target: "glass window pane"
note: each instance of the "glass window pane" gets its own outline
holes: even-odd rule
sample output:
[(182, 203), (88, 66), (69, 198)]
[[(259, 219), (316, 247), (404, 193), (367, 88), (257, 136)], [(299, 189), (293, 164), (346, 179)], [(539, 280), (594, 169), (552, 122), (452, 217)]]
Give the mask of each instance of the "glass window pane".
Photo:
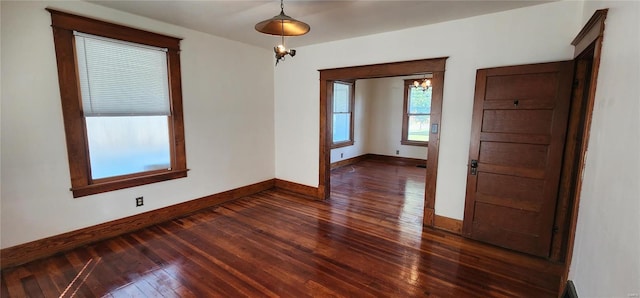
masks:
[(409, 88), (409, 113), (412, 114), (430, 114), (431, 108), (431, 103), (432, 87), (424, 91), (420, 88)]
[(86, 121), (92, 178), (97, 179), (161, 169), (170, 169), (170, 152), (167, 116), (135, 116), (133, 117), (86, 117)]
[(334, 83), (333, 98), (333, 112), (350, 112), (350, 93), (349, 88), (350, 90), (350, 85), (338, 83)]
[(350, 141), (350, 119), (351, 113), (345, 113), (343, 114), (333, 114), (333, 143), (339, 142)]
[(409, 116), (408, 127), (408, 135), (407, 139), (410, 141), (429, 141), (430, 115), (423, 115), (421, 116)]

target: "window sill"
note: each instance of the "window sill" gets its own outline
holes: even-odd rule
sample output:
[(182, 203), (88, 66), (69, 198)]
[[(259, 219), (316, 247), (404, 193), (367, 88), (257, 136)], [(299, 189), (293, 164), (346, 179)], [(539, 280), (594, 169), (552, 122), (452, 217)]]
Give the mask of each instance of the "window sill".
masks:
[(415, 146), (428, 147), (428, 142), (415, 141), (403, 140), (401, 142), (402, 145)]
[(186, 177), (188, 169), (176, 170), (157, 172), (144, 175), (140, 175), (133, 177), (128, 177), (116, 180), (102, 181), (88, 185), (69, 189), (73, 192), (73, 197), (76, 198), (110, 191), (127, 188), (149, 184), (164, 181)]
[(346, 142), (332, 143), (330, 147), (332, 149), (334, 149), (349, 146), (353, 145), (354, 143), (354, 141), (344, 141)]

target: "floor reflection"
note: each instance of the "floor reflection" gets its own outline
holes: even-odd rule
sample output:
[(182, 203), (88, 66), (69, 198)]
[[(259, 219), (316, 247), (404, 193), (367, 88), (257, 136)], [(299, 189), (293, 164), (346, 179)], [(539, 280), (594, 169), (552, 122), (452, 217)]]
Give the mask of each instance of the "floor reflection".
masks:
[[(378, 212), (385, 217), (379, 217), (377, 223), (387, 230), (386, 237), (392, 240), (407, 244), (407, 248), (401, 250), (396, 258), (391, 258), (392, 261), (402, 265), (392, 274), (414, 286), (411, 296), (420, 296), (424, 294), (420, 287), (422, 282), (420, 273), (422, 260), (420, 250), (422, 239), (421, 235), (422, 231), (426, 169), (408, 166), (402, 166), (371, 161), (365, 161), (333, 170), (331, 174), (331, 197), (332, 205), (339, 205), (347, 211), (348, 215), (366, 212), (374, 215)], [(354, 225), (348, 221), (347, 217), (347, 224)], [(367, 195), (362, 198), (363, 193)], [(332, 222), (340, 222), (336, 220)]]
[(441, 231), (422, 227), (424, 168), (391, 166), (368, 161), (332, 171), (332, 197), (326, 201), (318, 201), (277, 189), (265, 191), (200, 211), (194, 214), (76, 249), (62, 254), (2, 271), (0, 297), (294, 297), (556, 297), (562, 266), (472, 241)]

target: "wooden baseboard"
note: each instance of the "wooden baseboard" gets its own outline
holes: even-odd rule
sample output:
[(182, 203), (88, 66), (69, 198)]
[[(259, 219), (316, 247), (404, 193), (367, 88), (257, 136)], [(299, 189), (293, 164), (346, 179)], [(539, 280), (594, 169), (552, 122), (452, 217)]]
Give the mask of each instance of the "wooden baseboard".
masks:
[(434, 218), (434, 228), (445, 230), (452, 233), (460, 235), (462, 234), (462, 221), (460, 220), (455, 219), (437, 215), (435, 215)]
[(15, 266), (46, 257), (78, 247), (141, 229), (156, 224), (184, 216), (203, 209), (276, 187), (276, 178), (265, 181), (178, 204), (116, 220), (74, 231), (18, 245), (0, 250), (1, 259), (0, 269)]
[(578, 298), (578, 296), (574, 283), (570, 280), (568, 280), (566, 284), (565, 288), (561, 297), (564, 298)]
[(416, 166), (421, 165), (426, 166), (426, 159), (407, 158), (405, 157), (392, 156), (373, 154), (366, 154), (365, 157), (366, 159), (376, 161), (383, 162), (396, 165), (401, 165)]
[(341, 167), (348, 165), (357, 163), (363, 160), (367, 159), (367, 154), (363, 155), (362, 155), (355, 157), (331, 163), (330, 168), (333, 169)]
[(306, 196), (311, 197), (314, 199), (324, 199), (319, 197), (319, 190), (318, 188), (305, 185), (297, 183), (279, 179), (275, 179), (275, 188), (282, 190), (291, 192), (297, 194)]
[(423, 224), (424, 226), (433, 227), (434, 225), (435, 210), (432, 208), (425, 207), (424, 209), (423, 216)]
[(363, 155), (331, 163), (330, 168), (333, 169), (348, 165), (357, 163), (364, 160), (371, 160), (390, 164), (408, 166), (416, 166), (420, 165), (426, 167), (426, 159), (407, 158), (405, 157), (391, 156), (375, 154), (368, 153)]

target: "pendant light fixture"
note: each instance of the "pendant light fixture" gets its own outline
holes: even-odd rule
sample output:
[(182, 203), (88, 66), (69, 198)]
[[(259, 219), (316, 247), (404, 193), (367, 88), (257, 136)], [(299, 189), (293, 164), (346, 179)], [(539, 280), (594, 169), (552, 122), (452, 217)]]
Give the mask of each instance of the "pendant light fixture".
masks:
[(266, 34), (281, 36), (281, 44), (274, 47), (276, 66), (280, 60), (284, 60), (286, 55), (295, 56), (297, 50), (291, 49), (287, 49), (285, 46), (285, 36), (298, 36), (306, 34), (310, 30), (310, 26), (289, 16), (284, 13), (284, 7), (283, 0), (281, 0), (281, 10), (280, 14), (271, 18), (258, 23), (255, 25), (255, 29), (259, 32)]
[(431, 80), (424, 77), (421, 81), (415, 80), (414, 81), (412, 87), (413, 88), (418, 89), (422, 89), (423, 92), (426, 92), (430, 87), (431, 89)]

